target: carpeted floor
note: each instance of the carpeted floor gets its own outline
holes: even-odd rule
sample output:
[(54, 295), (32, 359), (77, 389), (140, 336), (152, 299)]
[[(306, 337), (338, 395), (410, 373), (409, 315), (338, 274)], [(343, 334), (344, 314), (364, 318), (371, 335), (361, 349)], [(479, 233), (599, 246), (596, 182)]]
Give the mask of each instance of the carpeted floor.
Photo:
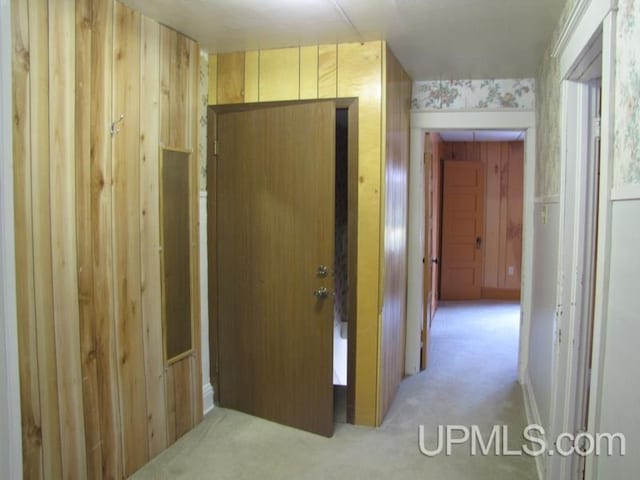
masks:
[(478, 425), (481, 431), (488, 433), (494, 424), (509, 425), (509, 448), (519, 448), (522, 442), (520, 436), (526, 424), (522, 391), (516, 380), (519, 325), (519, 304), (487, 301), (472, 303), (442, 303), (433, 323), (429, 367), (425, 372), (405, 379), (382, 426), (376, 429), (337, 423), (333, 438), (328, 439), (275, 424), (234, 411), (218, 408), (209, 414), (200, 425), (134, 475), (135, 479), (367, 479), (421, 479), (450, 480), (463, 479), (518, 480), (537, 479), (535, 459), (524, 456), (470, 456), (468, 445), (454, 447), (452, 456), (426, 457), (420, 453), (418, 445), (418, 425), (425, 425), (425, 446), (435, 448), (439, 424)]

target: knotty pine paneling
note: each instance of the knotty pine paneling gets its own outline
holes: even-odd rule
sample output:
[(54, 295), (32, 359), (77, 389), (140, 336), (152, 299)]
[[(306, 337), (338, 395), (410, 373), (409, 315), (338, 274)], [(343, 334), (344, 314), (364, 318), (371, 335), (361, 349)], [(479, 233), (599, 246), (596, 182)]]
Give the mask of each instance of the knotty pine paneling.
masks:
[[(112, 0), (12, 0), (12, 35), (15, 48), (12, 61), (14, 122), (13, 127), (17, 281), (18, 289), (20, 370), (23, 437), (24, 478), (122, 478), (128, 476), (201, 420), (200, 348), (174, 371), (165, 369), (162, 348), (158, 202), (159, 198), (158, 156), (160, 142), (193, 151), (189, 216), (193, 240), (192, 291), (198, 291), (197, 248), (197, 123), (199, 47), (195, 42)], [(174, 384), (172, 413), (167, 403), (166, 384)], [(110, 133), (111, 122), (124, 113), (116, 134)], [(193, 326), (199, 339), (199, 317)], [(196, 294), (192, 305), (200, 305)]]
[[(357, 194), (358, 214), (357, 276), (358, 280), (357, 305), (357, 338), (355, 400), (355, 424), (374, 425), (379, 423), (379, 343), (382, 301), (379, 295), (381, 284), (381, 245), (384, 226), (381, 222), (382, 192), (382, 175), (385, 158), (383, 154), (383, 91), (387, 88), (383, 83), (383, 49), (387, 47), (384, 42), (373, 42), (323, 45), (271, 51), (261, 50), (258, 61), (259, 97), (261, 101), (267, 99), (294, 100), (320, 98), (358, 98), (358, 166), (359, 186)], [(209, 59), (209, 105), (220, 105), (253, 101), (253, 95), (246, 97), (248, 91), (255, 92), (255, 85), (247, 90), (245, 70), (247, 63), (245, 56), (252, 53), (240, 53), (211, 55)], [(286, 71), (293, 77), (282, 92), (275, 82)], [(271, 60), (286, 56), (286, 65), (281, 69)], [(266, 68), (263, 61), (266, 54)], [(254, 59), (249, 64), (256, 64)]]
[[(479, 161), (485, 164), (486, 177), (485, 200), (485, 227), (483, 271), (483, 296), (490, 298), (518, 298), (521, 281), (523, 168), (524, 150), (524, 142), (443, 142), (442, 157), (446, 160), (458, 160)], [(509, 267), (513, 267), (513, 274), (509, 274)]]

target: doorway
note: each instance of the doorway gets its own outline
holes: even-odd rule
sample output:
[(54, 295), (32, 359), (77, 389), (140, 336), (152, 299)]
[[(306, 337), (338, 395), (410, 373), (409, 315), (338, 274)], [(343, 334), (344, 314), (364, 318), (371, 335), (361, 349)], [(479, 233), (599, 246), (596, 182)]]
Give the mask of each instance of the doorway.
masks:
[(350, 133), (357, 131), (356, 101), (323, 101), (263, 103), (254, 105), (209, 107), (209, 131), (215, 158), (210, 163), (208, 174), (209, 249), (210, 314), (211, 372), (217, 404), (325, 436), (332, 436), (334, 420), (353, 422), (354, 414), (355, 275), (356, 213), (352, 182), (357, 180), (356, 137)]
[[(418, 373), (426, 362), (421, 358), (424, 351), (421, 345), (426, 344), (428, 355), (430, 339), (428, 328), (424, 332), (423, 327), (428, 324), (422, 315), (410, 314), (414, 312), (423, 312), (425, 304), (425, 265), (430, 255), (425, 255), (424, 242), (415, 241), (420, 235), (423, 239), (427, 234), (429, 213), (426, 191), (429, 180), (427, 176), (429, 169), (425, 169), (425, 135), (428, 131), (432, 137), (437, 137), (442, 132), (485, 132), (489, 134), (495, 131), (517, 132), (523, 147), (522, 169), (523, 177), (521, 198), (533, 198), (535, 171), (535, 115), (534, 111), (504, 112), (434, 112), (413, 112), (411, 120), (411, 178), (423, 180), (410, 182), (409, 265), (409, 285), (418, 287), (409, 289), (407, 303), (408, 314), (405, 372), (410, 375)], [(522, 234), (521, 254), (522, 262), (520, 284), (520, 338), (518, 352), (518, 378), (524, 383), (528, 353), (532, 291), (531, 287), (532, 257), (533, 208), (531, 204), (525, 202), (522, 207)], [(432, 273), (441, 267), (441, 250), (436, 249), (431, 255)], [(442, 156), (434, 158), (433, 164), (437, 167), (443, 167)], [(431, 179), (432, 191), (438, 190), (438, 179)], [(432, 195), (432, 205), (442, 200), (440, 195)], [(437, 231), (433, 236), (432, 245), (437, 245), (439, 238)], [(439, 286), (437, 277), (431, 290), (436, 292)], [(436, 208), (430, 215), (437, 216), (441, 209)], [(437, 301), (432, 297), (432, 304), (437, 310)], [(419, 264), (420, 270), (414, 267)]]

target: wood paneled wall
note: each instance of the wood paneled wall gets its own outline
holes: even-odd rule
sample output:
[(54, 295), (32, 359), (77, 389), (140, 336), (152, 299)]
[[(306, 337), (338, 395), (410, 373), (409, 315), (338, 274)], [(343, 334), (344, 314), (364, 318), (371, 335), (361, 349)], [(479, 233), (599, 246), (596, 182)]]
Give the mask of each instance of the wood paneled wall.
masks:
[[(159, 144), (194, 150), (190, 210), (193, 266), (198, 261), (197, 208), (197, 98), (199, 47), (195, 42), (166, 28), (113, 0), (12, 0), (15, 218), (24, 478), (125, 478), (199, 422), (202, 410), (200, 352), (165, 368), (162, 343), (159, 237)], [(193, 312), (199, 311), (197, 268), (192, 267)], [(124, 114), (113, 137), (110, 124)], [(199, 338), (199, 317), (195, 317), (195, 338)]]
[(391, 50), (386, 47), (385, 87), (385, 121), (384, 138), (386, 159), (384, 169), (384, 195), (383, 288), (382, 292), (383, 302), (381, 335), (379, 423), (383, 420), (394, 398), (405, 370), (406, 305), (407, 287), (407, 247), (408, 201), (409, 137), (410, 104), (412, 81), (396, 58)]
[[(482, 294), (484, 298), (508, 298), (519, 299), (521, 279), (522, 240), (523, 178), (524, 142), (444, 142), (441, 156), (445, 159), (479, 161), (485, 164), (486, 179), (485, 196), (485, 231)], [(508, 273), (511, 267), (514, 273)]]
[(386, 65), (386, 46), (384, 42), (372, 42), (323, 45), (211, 55), (209, 61), (209, 104), (214, 105), (270, 101), (330, 98), (358, 98), (358, 166), (359, 186), (358, 191), (357, 318), (355, 404), (355, 423), (369, 425), (379, 424), (380, 333), (382, 314), (381, 242), (384, 234), (382, 219), (384, 157), (386, 136), (383, 132), (383, 117)]

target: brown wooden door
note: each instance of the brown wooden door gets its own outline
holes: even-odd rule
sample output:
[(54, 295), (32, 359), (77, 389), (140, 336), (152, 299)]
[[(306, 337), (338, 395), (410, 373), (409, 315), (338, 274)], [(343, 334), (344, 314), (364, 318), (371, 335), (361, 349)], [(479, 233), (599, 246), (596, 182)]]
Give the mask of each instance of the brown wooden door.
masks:
[[(219, 354), (219, 399), (222, 406), (238, 410), (291, 426), (327, 436), (333, 434), (333, 295), (335, 152), (335, 106), (333, 102), (316, 102), (296, 105), (257, 107), (253, 110), (218, 114), (217, 199), (217, 294)], [(327, 298), (317, 298), (313, 292), (324, 287), (328, 292)], [(317, 274), (321, 264), (328, 268), (329, 275)]]
[(442, 273), (441, 297), (446, 300), (466, 300), (479, 299), (481, 295), (482, 263), (482, 243), (484, 220), (484, 173), (483, 164), (477, 161), (444, 161), (443, 218)]

